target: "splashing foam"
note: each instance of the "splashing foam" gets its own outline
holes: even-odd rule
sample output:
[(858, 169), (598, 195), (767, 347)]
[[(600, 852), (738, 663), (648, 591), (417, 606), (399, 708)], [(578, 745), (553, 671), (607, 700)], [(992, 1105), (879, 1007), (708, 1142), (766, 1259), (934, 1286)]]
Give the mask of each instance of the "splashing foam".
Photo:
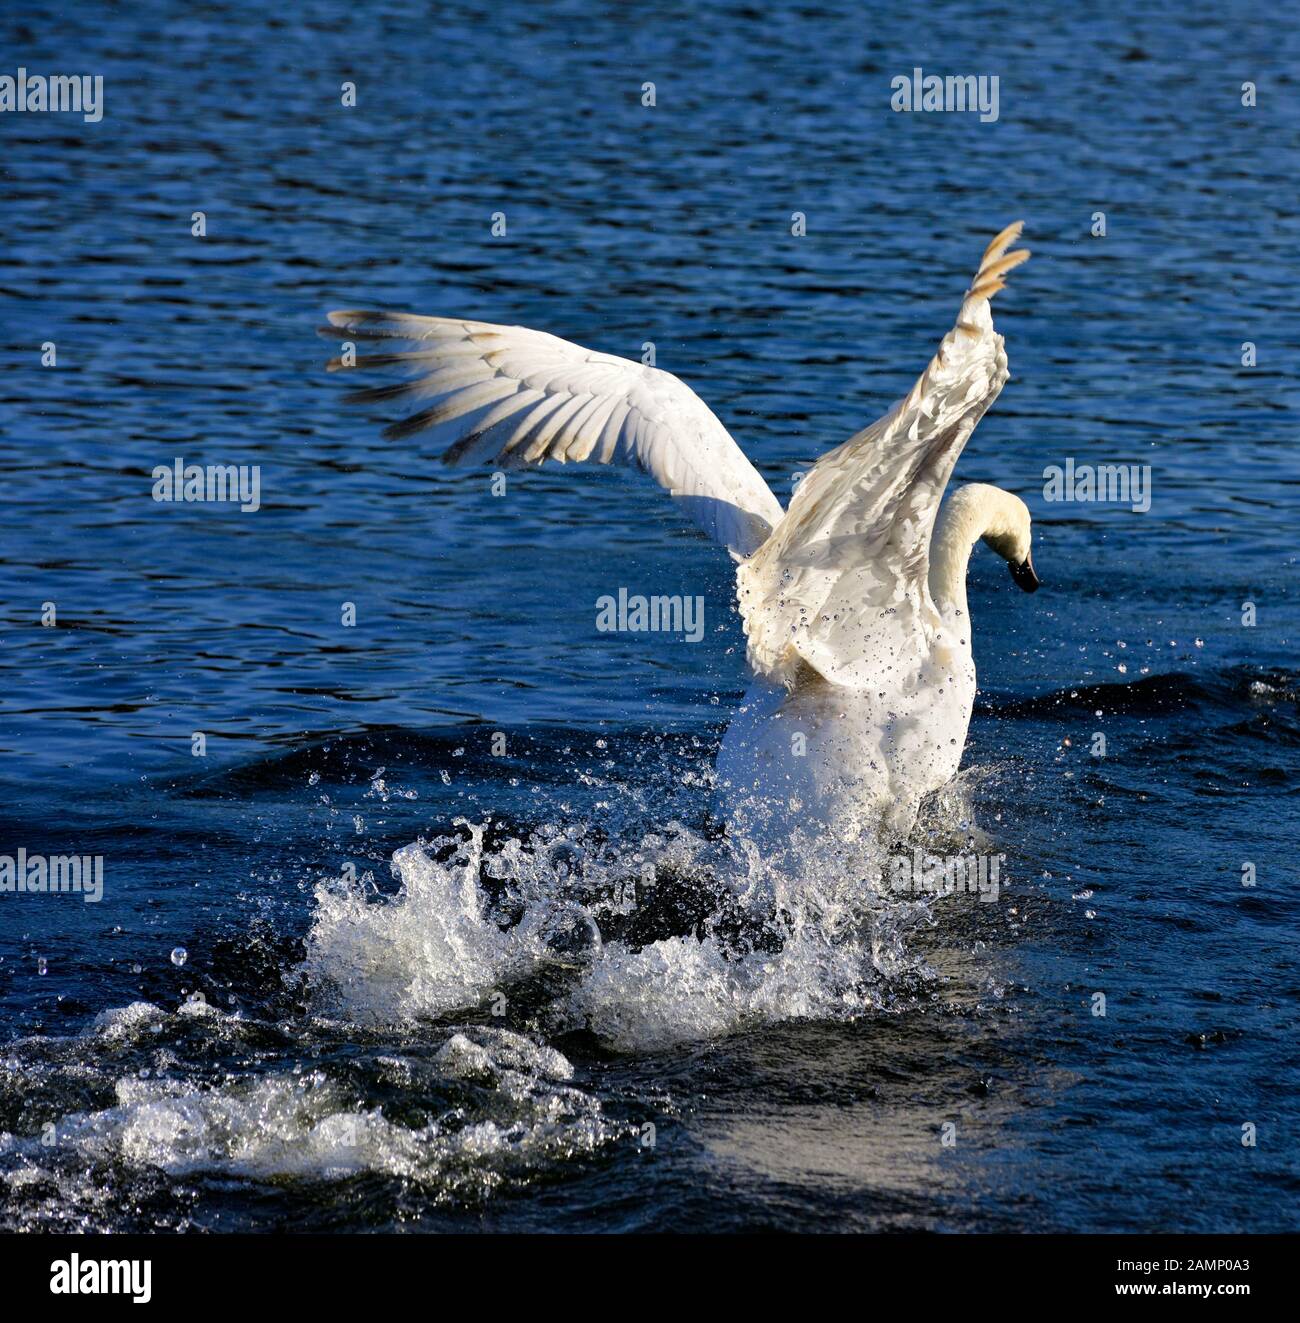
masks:
[[(798, 1017), (844, 1018), (882, 1005), (882, 982), (906, 969), (924, 973), (903, 942), (908, 928), (929, 916), (920, 903), (899, 904), (879, 890), (881, 856), (839, 843), (794, 838), (780, 855), (761, 857), (755, 849), (711, 843), (676, 823), (615, 851), (553, 828), (488, 849), (481, 825), (459, 823), (466, 835), (407, 846), (392, 857), (401, 888), (394, 896), (375, 898), (360, 884), (329, 883), (318, 888), (306, 970), (323, 1003), (350, 1019), (379, 1026), (445, 1016), (491, 1002), (504, 988), (560, 964), (571, 976), (550, 1013), (562, 1028), (588, 1028), (612, 1047), (634, 1052), (725, 1034), (754, 1024)], [(665, 874), (695, 876), (720, 893), (716, 911), (699, 924), (683, 923), (687, 935), (663, 937), (639, 947), (600, 936), (612, 918), (626, 921), (652, 902), (656, 886)], [(484, 877), (504, 883), (505, 899), (485, 891)], [(749, 930), (751, 940), (736, 940), (737, 923)]]
[[(58, 1192), (49, 1214), (62, 1218), (69, 1209), (97, 1226), (105, 1210), (94, 1168), (108, 1162), (182, 1178), (207, 1173), (251, 1179), (344, 1179), (364, 1172), (399, 1178), (466, 1195), (487, 1192), (512, 1175), (597, 1150), (627, 1134), (628, 1126), (605, 1119), (599, 1100), (573, 1085), (574, 1068), (563, 1054), (503, 1028), (475, 1026), (451, 1032), (435, 1051), (375, 1056), (372, 1066), (377, 1082), (415, 1094), (443, 1096), (439, 1114), (418, 1125), (405, 1125), (358, 1101), (355, 1079), (347, 1084), (323, 1070), (284, 1070), (229, 1079), (215, 1087), (159, 1074), (157, 1067), (170, 1058), (164, 1048), (148, 1078), (124, 1075), (114, 1083), (115, 1105), (98, 1111), (66, 1114), (57, 1121), (57, 1147), (38, 1134), (0, 1133), (0, 1188), (12, 1193), (47, 1188)], [(171, 1015), (146, 1002), (105, 1013), (78, 1039), (58, 1040), (69, 1063), (100, 1060), (104, 1048), (133, 1041), (142, 1045), (194, 1014), (183, 1009)], [(24, 1225), (23, 1220), (0, 1216), (0, 1226)]]

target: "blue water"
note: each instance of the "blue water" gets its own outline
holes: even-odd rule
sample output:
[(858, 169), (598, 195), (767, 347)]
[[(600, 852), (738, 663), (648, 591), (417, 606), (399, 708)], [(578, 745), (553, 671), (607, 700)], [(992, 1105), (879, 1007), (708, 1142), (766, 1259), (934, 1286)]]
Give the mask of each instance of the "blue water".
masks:
[[(909, 5), (414, 6), (317, 0), (285, 10), (258, 4), (24, 7), (3, 17), (3, 70), (103, 73), (105, 118), (1, 114), (0, 457), (9, 514), (0, 524), (0, 853), (103, 855), (105, 898), (0, 894), (0, 1224), (8, 1228), (1295, 1230), (1300, 1174), (1294, 1131), (1300, 994), (1294, 909), (1300, 745), (1296, 539), (1300, 107), (1297, 30), (1236, 2), (1163, 15), (1136, 4), (1073, 14), (988, 4), (932, 14)], [(903, 394), (948, 326), (986, 238), (1020, 216), (1035, 255), (996, 303), (1014, 374), (956, 471), (1018, 491), (1032, 507), (1041, 593), (1022, 596), (987, 552), (972, 560), (971, 603), (981, 690), (962, 777), (974, 810), (947, 825), (1007, 855), (1002, 900), (884, 913), (801, 963), (698, 941), (716, 899), (708, 768), (747, 677), (726, 559), (635, 477), (569, 469), (514, 476), (500, 497), (484, 473), (448, 474), (419, 443), (382, 441), (383, 410), (345, 410), (314, 330), (329, 307), (389, 306), (527, 325), (637, 359), (645, 342), (711, 404), (784, 501), (796, 474)], [(914, 68), (1000, 76), (1000, 119), (890, 111), (890, 79)], [(261, 465), (262, 509), (154, 503), (150, 473), (174, 461)], [(703, 640), (595, 630), (595, 599), (619, 590), (704, 596)], [(1152, 508), (1044, 501), (1043, 468), (1066, 461), (1151, 465)], [(526, 960), (507, 936), (533, 924), (552, 958)], [(841, 957), (856, 970), (838, 1003), (826, 970)], [(607, 903), (622, 878), (642, 883), (631, 907)], [(423, 838), (431, 863), (390, 858)]]

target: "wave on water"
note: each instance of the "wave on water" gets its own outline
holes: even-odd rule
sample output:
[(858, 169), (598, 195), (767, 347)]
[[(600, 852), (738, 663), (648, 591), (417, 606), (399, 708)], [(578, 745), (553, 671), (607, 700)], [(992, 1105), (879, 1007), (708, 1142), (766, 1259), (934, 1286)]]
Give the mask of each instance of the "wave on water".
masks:
[(1060, 718), (1063, 713), (1085, 711), (1100, 716), (1152, 716), (1185, 711), (1203, 715), (1236, 712), (1263, 704), (1284, 703), (1295, 704), (1300, 697), (1300, 678), (1286, 671), (1239, 666), (1212, 673), (1167, 672), (1130, 681), (1081, 685), (1023, 698), (984, 698), (976, 705), (976, 714), (1001, 718)]
[[(194, 1000), (171, 1013), (145, 1002), (106, 1012), (81, 1036), (14, 1043), (0, 1063), (0, 1104), (8, 1114), (20, 1096), (28, 1101), (21, 1131), (0, 1133), (0, 1189), (6, 1192), (0, 1225), (8, 1230), (39, 1225), (89, 1229), (190, 1224), (175, 1183), (195, 1179), (320, 1182), (394, 1179), (471, 1205), (505, 1185), (524, 1183), (561, 1162), (586, 1158), (633, 1132), (629, 1122), (607, 1117), (597, 1096), (573, 1084), (574, 1066), (563, 1053), (508, 1029), (479, 1025), (449, 1029), (429, 1041), (377, 1044), (342, 1054), (308, 1029), (284, 1036), (315, 1049), (322, 1063), (312, 1066), (291, 1050), (258, 1053), (255, 1068), (236, 1071), (205, 1068), (266, 1038), (267, 1026)], [(53, 1109), (31, 1134), (32, 1110), (87, 1092), (104, 1105), (65, 1113)]]

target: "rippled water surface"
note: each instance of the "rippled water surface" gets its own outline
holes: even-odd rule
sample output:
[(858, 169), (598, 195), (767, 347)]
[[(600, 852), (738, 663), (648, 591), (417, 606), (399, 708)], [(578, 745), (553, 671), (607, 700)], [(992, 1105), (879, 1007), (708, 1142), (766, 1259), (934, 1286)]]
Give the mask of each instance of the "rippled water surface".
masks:
[[(7, 1228), (1296, 1230), (1298, 676), (1296, 598), (1298, 137), (1297, 30), (1244, 4), (1070, 14), (988, 4), (933, 15), (905, 5), (495, 5), (165, 4), (9, 11), (3, 70), (103, 73), (105, 118), (1, 114), (0, 456), (9, 513), (0, 526), (0, 853), (103, 855), (105, 898), (0, 894), (0, 1225)], [(1001, 899), (899, 902), (865, 883), (862, 863), (820, 848), (796, 868), (734, 851), (709, 813), (712, 753), (746, 681), (728, 564), (652, 488), (624, 475), (560, 470), (513, 476), (503, 497), (484, 473), (448, 474), (419, 443), (381, 440), (382, 412), (344, 411), (314, 331), (329, 307), (384, 305), (530, 325), (679, 372), (714, 407), (784, 501), (797, 474), (905, 391), (947, 326), (987, 236), (1022, 215), (1035, 256), (997, 301), (1014, 378), (969, 445), (956, 475), (1017, 490), (1033, 509), (1041, 593), (1015, 594), (995, 557), (975, 555), (971, 597), (981, 689), (961, 781), (929, 811), (917, 843), (1005, 854)], [(1151, 511), (1043, 500), (1043, 467), (1069, 458), (1152, 466)], [(154, 503), (150, 472), (175, 460), (261, 465), (262, 509)], [(1000, 116), (893, 114), (889, 80), (914, 68), (1000, 76)], [(595, 600), (618, 590), (703, 596), (703, 639), (596, 631)]]

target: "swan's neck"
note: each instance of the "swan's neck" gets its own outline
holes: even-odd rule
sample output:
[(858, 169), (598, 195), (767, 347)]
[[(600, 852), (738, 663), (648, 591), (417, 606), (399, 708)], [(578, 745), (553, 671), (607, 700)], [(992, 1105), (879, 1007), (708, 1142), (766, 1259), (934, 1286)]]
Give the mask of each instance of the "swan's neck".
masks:
[(928, 580), (931, 597), (941, 614), (959, 613), (962, 620), (968, 619), (967, 594), (967, 569), (972, 549), (999, 517), (1002, 493), (984, 484), (970, 484), (955, 491), (942, 508), (932, 536)]
[(970, 535), (964, 521), (955, 517), (950, 506), (942, 512), (932, 537), (928, 580), (931, 597), (942, 615), (957, 613), (964, 621), (968, 613), (966, 584), (969, 559), (979, 534)]

